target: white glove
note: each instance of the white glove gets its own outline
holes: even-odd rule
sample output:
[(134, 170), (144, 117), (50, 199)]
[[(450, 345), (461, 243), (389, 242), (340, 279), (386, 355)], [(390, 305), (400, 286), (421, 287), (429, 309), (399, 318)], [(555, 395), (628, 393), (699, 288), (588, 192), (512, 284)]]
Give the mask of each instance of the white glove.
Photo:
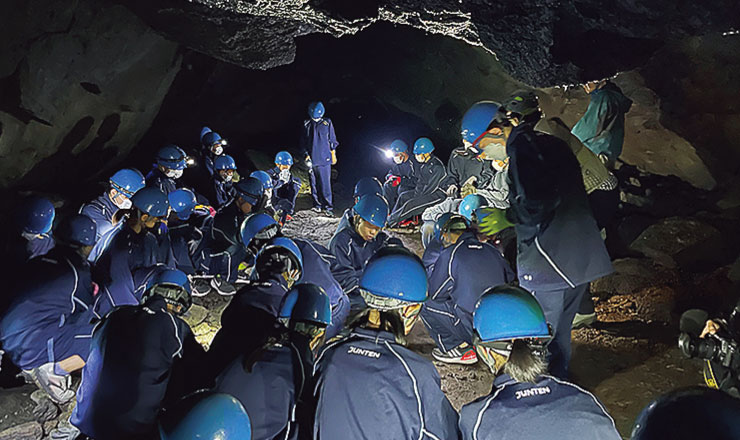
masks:
[(465, 186), (471, 184), (469, 185), (473, 185), (477, 182), (477, 178), (476, 176), (472, 176), (468, 178), (461, 186)]
[(279, 176), (279, 180), (280, 180), (286, 183), (290, 180), (291, 176), (290, 170), (288, 169), (284, 169), (286, 170), (281, 170)]
[(454, 197), (456, 194), (458, 189), (456, 185), (451, 185), (446, 191), (446, 195), (449, 197)]

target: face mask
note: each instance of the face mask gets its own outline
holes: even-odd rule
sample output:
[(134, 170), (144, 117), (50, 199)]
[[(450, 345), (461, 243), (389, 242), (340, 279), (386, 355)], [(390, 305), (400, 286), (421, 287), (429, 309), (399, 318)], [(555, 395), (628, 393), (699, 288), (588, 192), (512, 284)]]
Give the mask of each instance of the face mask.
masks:
[(181, 177), (183, 174), (183, 170), (168, 170), (166, 174), (166, 176), (173, 179), (177, 179)]
[(225, 175), (220, 176), (223, 178), (224, 182), (231, 182), (233, 178), (233, 175), (229, 174)]
[(212, 149), (211, 150), (214, 155), (221, 155), (223, 152), (223, 147), (220, 145), (219, 145), (212, 147)]
[(394, 163), (399, 164), (403, 163), (403, 156), (401, 155), (397, 155), (393, 157), (393, 159)]
[(118, 208), (121, 209), (129, 209), (132, 207), (132, 203), (130, 199), (126, 198), (124, 198), (120, 203), (116, 203), (116, 206), (120, 207)]
[(280, 171), (279, 178), (281, 181), (286, 182), (290, 179), (291, 174), (289, 169), (285, 169)]

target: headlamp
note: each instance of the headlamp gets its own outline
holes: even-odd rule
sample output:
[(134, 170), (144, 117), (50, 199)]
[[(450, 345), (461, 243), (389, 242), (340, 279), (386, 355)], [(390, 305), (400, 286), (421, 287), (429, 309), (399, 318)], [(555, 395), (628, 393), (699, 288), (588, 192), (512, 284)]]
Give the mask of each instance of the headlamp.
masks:
[(195, 165), (196, 163), (195, 159), (192, 157), (188, 156), (184, 159), (186, 160), (186, 165), (189, 167), (191, 167)]
[(384, 149), (384, 154), (386, 158), (390, 159), (394, 157), (395, 156), (394, 152), (390, 149), (386, 149), (385, 151)]

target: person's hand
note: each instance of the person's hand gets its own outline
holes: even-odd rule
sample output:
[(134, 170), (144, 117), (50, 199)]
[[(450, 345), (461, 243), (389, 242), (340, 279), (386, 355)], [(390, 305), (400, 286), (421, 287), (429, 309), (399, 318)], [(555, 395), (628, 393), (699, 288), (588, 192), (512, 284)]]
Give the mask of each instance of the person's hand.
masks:
[(720, 325), (714, 321), (708, 319), (700, 335), (700, 338), (703, 338), (708, 335), (713, 335), (717, 333), (720, 329)]
[(337, 163), (336, 151), (335, 150), (331, 150), (331, 164), (334, 165)]
[(460, 193), (461, 198), (463, 198), (467, 196), (467, 195), (474, 194), (476, 193), (477, 189), (473, 184), (466, 184), (461, 188)]
[(464, 182), (462, 186), (470, 185), (474, 185), (477, 181), (477, 177), (475, 176), (471, 176)]
[(454, 197), (457, 193), (457, 186), (453, 184), (448, 187), (446, 191), (446, 195), (449, 197)]
[(399, 176), (390, 176), (387, 181), (392, 187), (396, 187), (400, 185), (401, 181), (401, 177)]

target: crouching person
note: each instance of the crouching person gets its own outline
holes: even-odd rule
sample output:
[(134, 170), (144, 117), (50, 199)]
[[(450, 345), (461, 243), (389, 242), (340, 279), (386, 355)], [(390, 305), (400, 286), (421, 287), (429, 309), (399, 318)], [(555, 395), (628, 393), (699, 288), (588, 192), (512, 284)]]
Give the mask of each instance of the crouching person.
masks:
[(404, 346), (406, 337), (414, 325), (422, 303), (427, 299), (426, 273), (419, 258), (404, 249), (394, 247), (381, 251), (368, 264), (359, 283), (359, 289), (367, 304), (367, 308), (351, 317), (348, 326), (352, 329), (347, 336), (327, 345), (318, 357), (316, 369), (317, 399), (314, 423), (314, 439), (458, 439), (457, 414), (440, 388), (440, 378), (433, 364)]
[(576, 437), (597, 440), (617, 440), (621, 438), (612, 419), (595, 396), (575, 385), (547, 374), (546, 347), (552, 336), (541, 307), (532, 294), (519, 287), (501, 286), (487, 290), (477, 304), (474, 317), (475, 338), (474, 342), (478, 355), (496, 376), (491, 394), (476, 400), (464, 406), (460, 414), (460, 428), (464, 439), (531, 440), (564, 440)]
[[(298, 284), (289, 292), (278, 317), (285, 325), (261, 347), (254, 351), (245, 353), (230, 364), (216, 380), (214, 391), (233, 395), (243, 405), (251, 419), (254, 439), (298, 439), (299, 430), (298, 417), (310, 413), (305, 406), (306, 398), (312, 394), (309, 381), (313, 373), (314, 352), (323, 340), (327, 326), (331, 321), (330, 299), (321, 288), (313, 284)], [(307, 424), (310, 430), (311, 422), (310, 417)], [(310, 436), (309, 432), (302, 437)]]
[(195, 379), (205, 352), (195, 340), (188, 326), (180, 317), (191, 305), (190, 286), (187, 276), (179, 270), (164, 269), (151, 279), (140, 306), (123, 306), (110, 313), (94, 331), (89, 358), (82, 374), (82, 381), (77, 393), (77, 405), (69, 421), (84, 434), (95, 439), (146, 439), (156, 435), (156, 421), (161, 408), (176, 401), (187, 393), (199, 388), (200, 383)]

